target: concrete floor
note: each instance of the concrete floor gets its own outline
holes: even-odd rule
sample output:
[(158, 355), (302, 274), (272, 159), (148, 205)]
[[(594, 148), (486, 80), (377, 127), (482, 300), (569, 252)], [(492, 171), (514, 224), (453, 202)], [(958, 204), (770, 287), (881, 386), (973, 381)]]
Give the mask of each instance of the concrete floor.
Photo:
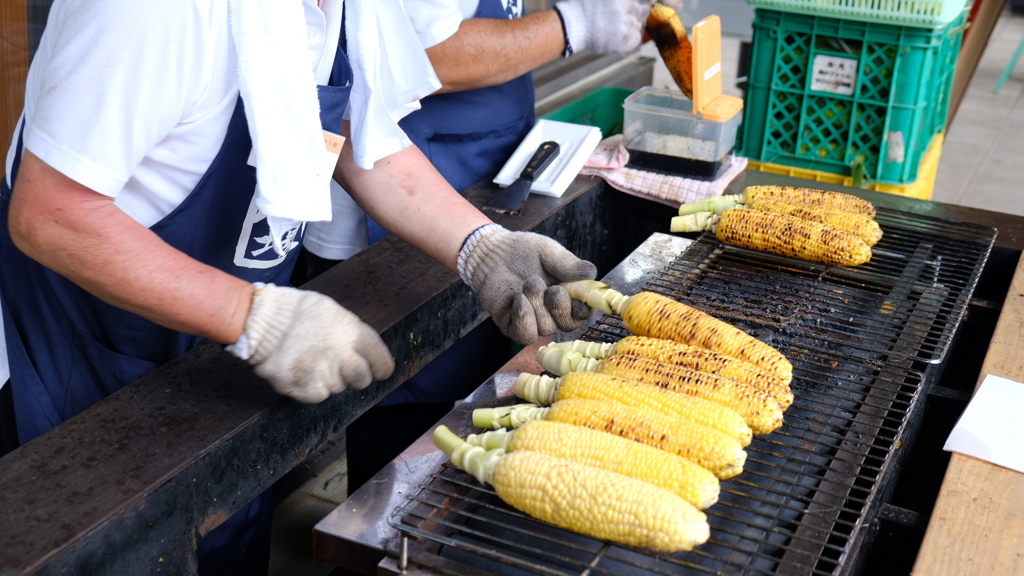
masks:
[[(948, 128), (932, 198), (936, 201), (1024, 215), (1024, 176), (1020, 175), (1024, 159), (1024, 57), (997, 95), (992, 91), (1020, 42), (1024, 39), (1024, 16), (1006, 11), (999, 20), (954, 120)], [(312, 560), (311, 538), (312, 526), (342, 502), (346, 493), (346, 463), (343, 455), (329, 464), (313, 478), (280, 503), (276, 510), (270, 576), (318, 576), (330, 574), (334, 567), (317, 563)], [(723, 91), (738, 96), (744, 95), (735, 87), (736, 70), (740, 43), (750, 37), (734, 33), (724, 25), (723, 50)], [(656, 65), (653, 86), (672, 86), (672, 81), (664, 67)], [(743, 6), (736, 6), (738, 17), (744, 17)], [(649, 45), (641, 49), (656, 54), (654, 47)]]

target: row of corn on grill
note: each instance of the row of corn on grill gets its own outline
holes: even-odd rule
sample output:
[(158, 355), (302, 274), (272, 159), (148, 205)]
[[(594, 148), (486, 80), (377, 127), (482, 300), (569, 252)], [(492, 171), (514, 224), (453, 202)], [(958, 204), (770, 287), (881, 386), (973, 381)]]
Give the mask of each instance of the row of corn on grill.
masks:
[(852, 195), (809, 188), (784, 186), (749, 186), (741, 194), (723, 196), (680, 206), (679, 215), (672, 219), (670, 231), (677, 232), (713, 231), (721, 242), (735, 246), (831, 265), (854, 266), (869, 262), (872, 248), (882, 238), (882, 231), (874, 219), (875, 209), (871, 203)]
[(597, 281), (566, 283), (570, 295), (608, 313), (620, 315), (631, 336), (607, 344), (579, 341), (553, 344), (539, 350), (538, 363), (553, 376), (524, 373), (517, 378), (515, 395), (532, 403), (476, 410), (473, 415), (473, 425), (494, 430), (462, 439), (441, 425), (434, 432), (435, 443), (450, 456), (452, 464), (490, 485), (506, 503), (538, 519), (588, 535), (623, 544), (668, 552), (686, 551), (707, 541), (711, 532), (703, 510), (718, 501), (719, 481), (741, 473), (753, 434), (767, 434), (782, 425), (784, 411), (792, 402), (792, 365), (780, 352), (746, 333), (707, 314), (666, 297), (645, 291), (628, 298)]

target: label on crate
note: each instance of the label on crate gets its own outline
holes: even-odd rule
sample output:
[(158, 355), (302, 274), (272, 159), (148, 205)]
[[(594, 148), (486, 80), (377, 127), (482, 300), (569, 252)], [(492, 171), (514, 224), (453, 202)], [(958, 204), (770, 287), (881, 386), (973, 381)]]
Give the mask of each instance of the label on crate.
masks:
[(856, 87), (858, 60), (854, 59), (823, 55), (816, 55), (813, 60), (810, 90), (844, 95), (853, 95)]

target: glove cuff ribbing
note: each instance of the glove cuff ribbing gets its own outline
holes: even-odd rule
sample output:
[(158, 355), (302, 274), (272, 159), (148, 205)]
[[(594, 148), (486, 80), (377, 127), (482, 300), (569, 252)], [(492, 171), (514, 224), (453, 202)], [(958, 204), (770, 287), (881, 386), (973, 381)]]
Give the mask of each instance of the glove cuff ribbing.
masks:
[(457, 258), (457, 268), (460, 276), (466, 284), (472, 286), (470, 281), (471, 273), (470, 257), (473, 251), (481, 239), (487, 235), (505, 229), (497, 224), (491, 223), (479, 227), (470, 234), (464, 241)]
[(564, 56), (587, 49), (589, 32), (587, 28), (587, 22), (581, 2), (570, 0), (563, 0), (555, 4), (555, 8), (561, 18), (567, 45)]

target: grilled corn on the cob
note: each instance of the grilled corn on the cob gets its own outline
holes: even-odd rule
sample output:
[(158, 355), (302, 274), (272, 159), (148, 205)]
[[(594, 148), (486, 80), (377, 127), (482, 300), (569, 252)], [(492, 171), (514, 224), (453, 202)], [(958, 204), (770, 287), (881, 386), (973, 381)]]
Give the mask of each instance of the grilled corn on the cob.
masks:
[(792, 378), (792, 364), (777, 350), (735, 327), (708, 314), (667, 297), (651, 292), (640, 292), (630, 298), (621, 316), (627, 330), (635, 335), (666, 339), (706, 348), (719, 353), (741, 359), (777, 374), (784, 379)]
[(728, 406), (742, 416), (754, 434), (768, 434), (783, 424), (783, 408), (775, 398), (768, 393), (737, 381), (714, 374), (700, 372), (681, 366), (662, 363), (646, 358), (621, 355), (614, 355), (602, 361), (602, 373), (656, 385), (679, 392), (690, 394)]
[(434, 431), (434, 441), (450, 458), (453, 466), (470, 472), (482, 483), (490, 484), (500, 498), (510, 505), (537, 519), (590, 536), (628, 545), (645, 547), (666, 552), (687, 551), (707, 541), (710, 531), (705, 515), (690, 503), (668, 490), (624, 475), (527, 450), (519, 450), (509, 453), (499, 449), (488, 451), (469, 444), (441, 425)]
[(792, 379), (779, 376), (746, 361), (696, 346), (692, 346), (668, 339), (639, 336), (628, 336), (614, 343), (603, 343), (578, 340), (550, 344), (544, 348), (565, 350), (569, 354), (578, 354), (585, 358), (599, 360), (614, 354), (621, 354), (651, 358), (662, 362), (681, 365), (700, 371), (714, 373), (743, 382), (755, 387), (772, 393), (787, 407), (785, 399), (793, 400), (789, 385)]
[(601, 431), (565, 423), (543, 420), (528, 422), (516, 430), (501, 429), (467, 437), (466, 442), (488, 449), (502, 448), (507, 451), (529, 450), (630, 476), (664, 488), (676, 494), (700, 509), (707, 508), (717, 501), (720, 489), (719, 481), (711, 472), (689, 460), (654, 447)]
[(826, 205), (843, 210), (866, 215), (872, 218), (877, 214), (873, 205), (868, 201), (849, 194), (804, 187), (765, 185), (747, 186), (743, 193), (743, 202), (748, 203), (761, 198), (776, 198), (808, 204)]
[(709, 229), (715, 231), (717, 238), (724, 243), (738, 247), (831, 265), (854, 266), (869, 262), (872, 250), (864, 241), (852, 234), (828, 224), (810, 221), (797, 217), (757, 210), (733, 208), (716, 215), (712, 213), (702, 213), (673, 217), (671, 225), (671, 232), (693, 232)]
[(597, 373), (571, 372), (559, 379), (525, 373), (520, 374), (516, 382), (515, 391), (517, 396), (529, 402), (542, 405), (549, 405), (557, 401), (574, 398), (607, 401), (654, 410), (673, 417), (686, 419), (720, 431), (740, 441), (741, 446), (748, 446), (752, 438), (752, 432), (742, 416), (727, 406), (690, 395), (627, 379)]
[(475, 426), (488, 428), (517, 427), (530, 420), (544, 419), (582, 426), (611, 433), (671, 452), (703, 466), (722, 480), (740, 474), (747, 455), (739, 441), (717, 430), (690, 421), (672, 417), (649, 409), (629, 406), (607, 401), (580, 399), (558, 400), (549, 407), (523, 405), (477, 409), (472, 413)]
[(752, 201), (747, 201), (746, 206), (750, 209), (793, 216), (807, 220), (831, 225), (855, 235), (870, 247), (876, 244), (881, 238), (883, 234), (877, 222), (867, 215), (850, 212), (824, 205), (816, 205), (775, 198), (759, 198)]
[(659, 2), (651, 4), (650, 12), (646, 24), (646, 31), (654, 42), (671, 76), (684, 95), (688, 98), (693, 98), (692, 47), (686, 31), (675, 10)]

